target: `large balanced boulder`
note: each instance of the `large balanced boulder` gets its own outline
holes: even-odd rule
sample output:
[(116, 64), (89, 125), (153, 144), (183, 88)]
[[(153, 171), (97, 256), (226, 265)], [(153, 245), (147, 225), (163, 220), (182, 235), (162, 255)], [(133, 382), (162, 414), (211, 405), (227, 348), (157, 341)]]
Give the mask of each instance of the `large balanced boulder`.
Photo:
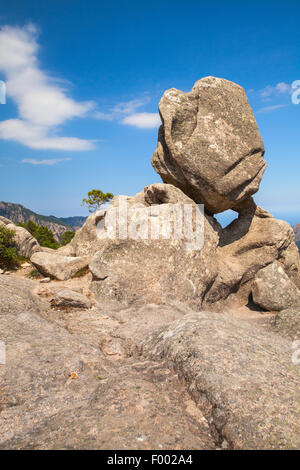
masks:
[(36, 267), (39, 272), (46, 276), (51, 276), (59, 280), (66, 280), (71, 278), (83, 268), (87, 267), (88, 263), (87, 258), (81, 257), (61, 256), (61, 255), (44, 252), (38, 252), (33, 255), (30, 260), (32, 264)]
[(300, 291), (285, 273), (282, 266), (279, 262), (274, 262), (259, 271), (255, 277), (252, 288), (253, 301), (258, 305), (263, 308), (270, 311), (280, 311), (289, 307), (298, 305), (300, 308)]
[(266, 165), (264, 158), (264, 146), (252, 111), (243, 88), (236, 84), (223, 79), (212, 77), (206, 77), (196, 82), (191, 92), (187, 93), (172, 89), (165, 92), (159, 104), (159, 110), (163, 124), (159, 131), (157, 148), (152, 158), (152, 165), (164, 182), (178, 187), (196, 202), (204, 204), (206, 212), (213, 213), (219, 213), (234, 206), (257, 191)]

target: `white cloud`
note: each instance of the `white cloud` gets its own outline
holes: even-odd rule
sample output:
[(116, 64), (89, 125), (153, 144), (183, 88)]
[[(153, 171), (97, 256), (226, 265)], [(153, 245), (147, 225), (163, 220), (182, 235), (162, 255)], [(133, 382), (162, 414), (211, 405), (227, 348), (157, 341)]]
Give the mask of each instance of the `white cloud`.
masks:
[(73, 137), (59, 137), (55, 136), (49, 137), (47, 134), (47, 130), (49, 133), (49, 128), (32, 124), (30, 122), (17, 119), (10, 119), (5, 121), (0, 122), (0, 138), (8, 140), (14, 140), (30, 148), (35, 149), (71, 150), (76, 151), (90, 150), (93, 146), (93, 142)]
[(23, 163), (35, 165), (43, 165), (52, 166), (64, 161), (69, 161), (72, 159), (68, 158), (49, 159), (47, 160), (39, 160), (32, 158), (28, 158), (30, 159), (23, 159), (22, 162)]
[(263, 98), (267, 98), (271, 96), (276, 96), (284, 94), (290, 94), (292, 93), (292, 89), (291, 84), (288, 84), (284, 82), (280, 82), (273, 86), (269, 85), (260, 91), (260, 96)]
[(158, 113), (148, 113), (144, 112), (146, 113), (137, 113), (130, 115), (126, 117), (122, 120), (122, 123), (144, 129), (147, 128), (154, 128), (158, 127), (161, 123), (160, 117)]
[(94, 147), (93, 142), (72, 137), (59, 137), (54, 135), (57, 130), (57, 126), (63, 124), (66, 120), (78, 117), (84, 117), (94, 104), (90, 102), (78, 103), (67, 95), (67, 91), (58, 85), (58, 80), (55, 81), (39, 68), (37, 56), (39, 46), (36, 39), (37, 34), (35, 27), (31, 25), (24, 28), (5, 26), (0, 29), (0, 70), (6, 75), (6, 91), (7, 97), (13, 99), (17, 105), (20, 118), (0, 122), (0, 138), (17, 141), (31, 148), (42, 149), (67, 150), (88, 150)]
[(111, 121), (114, 120), (118, 120), (124, 117), (124, 115), (129, 115), (134, 113), (139, 108), (148, 104), (150, 100), (148, 96), (147, 96), (142, 99), (137, 100), (131, 100), (127, 102), (121, 102), (112, 107), (106, 112), (96, 112), (94, 116), (98, 119)]
[(285, 104), (280, 104), (278, 105), (268, 106), (261, 108), (256, 112), (258, 113), (266, 113), (271, 112), (276, 110), (288, 106)]
[(152, 128), (158, 127), (161, 123), (161, 121), (158, 113), (151, 113), (145, 112), (137, 113), (136, 110), (144, 106), (149, 103), (150, 99), (147, 95), (145, 98), (141, 99), (132, 100), (127, 102), (122, 102), (109, 109), (107, 112), (95, 112), (95, 118), (103, 120), (112, 121), (116, 120), (120, 123), (137, 127), (141, 129)]

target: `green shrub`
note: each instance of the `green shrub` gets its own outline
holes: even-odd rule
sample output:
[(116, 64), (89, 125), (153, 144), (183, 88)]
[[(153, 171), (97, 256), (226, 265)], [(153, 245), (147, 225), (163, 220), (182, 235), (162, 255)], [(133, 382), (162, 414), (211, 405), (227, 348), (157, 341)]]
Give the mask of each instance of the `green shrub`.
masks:
[(34, 238), (38, 241), (41, 246), (50, 248), (55, 249), (59, 248), (60, 245), (54, 237), (52, 231), (45, 226), (39, 226), (32, 221), (30, 219), (28, 222), (24, 223), (19, 223), (18, 225), (24, 228), (29, 231)]
[(75, 232), (68, 230), (61, 235), (60, 240), (61, 244), (64, 246), (71, 242), (75, 234)]
[(0, 267), (4, 269), (14, 268), (18, 266), (19, 262), (18, 261), (17, 249), (14, 242), (14, 238), (15, 232), (6, 228), (5, 226), (0, 226)]
[(36, 269), (32, 269), (34, 270), (31, 270), (27, 277), (31, 278), (32, 279), (39, 279), (43, 277)]
[(89, 267), (83, 267), (85, 268), (81, 268), (78, 272), (73, 275), (73, 278), (77, 278), (82, 277), (89, 273)]

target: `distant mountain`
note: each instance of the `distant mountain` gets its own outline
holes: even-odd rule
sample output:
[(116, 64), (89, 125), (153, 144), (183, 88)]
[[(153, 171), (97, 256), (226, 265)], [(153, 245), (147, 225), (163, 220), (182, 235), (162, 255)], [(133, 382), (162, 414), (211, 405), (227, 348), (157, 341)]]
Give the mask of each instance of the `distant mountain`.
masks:
[(75, 216), (71, 217), (59, 218), (62, 222), (72, 227), (73, 227), (77, 228), (82, 226), (85, 222), (87, 217), (79, 216)]
[(58, 218), (54, 216), (46, 216), (38, 214), (25, 207), (20, 204), (16, 204), (8, 202), (0, 202), (0, 215), (12, 220), (16, 225), (18, 222), (25, 223), (30, 219), (38, 225), (42, 225), (48, 227), (53, 233), (57, 241), (63, 232), (69, 230), (75, 231), (82, 226), (86, 219), (87, 218), (79, 216), (64, 218)]
[(293, 228), (295, 236), (296, 245), (298, 246), (299, 252), (300, 254), (300, 223), (299, 223), (297, 224), (293, 227)]
[(295, 234), (295, 238), (296, 242), (300, 242), (300, 223), (296, 224), (293, 228)]

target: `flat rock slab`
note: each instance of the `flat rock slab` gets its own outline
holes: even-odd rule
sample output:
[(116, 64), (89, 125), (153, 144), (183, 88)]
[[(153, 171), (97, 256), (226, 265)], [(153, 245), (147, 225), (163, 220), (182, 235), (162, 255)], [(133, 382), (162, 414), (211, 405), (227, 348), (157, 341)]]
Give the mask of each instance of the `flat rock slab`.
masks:
[[(162, 364), (130, 358), (117, 364), (110, 363), (98, 347), (93, 346), (89, 340), (58, 325), (50, 311), (51, 321), (41, 317), (39, 311), (41, 304), (29, 291), (30, 283), (21, 283), (18, 291), (16, 283), (20, 280), (0, 279), (0, 297), (8, 290), (10, 299), (8, 304), (0, 304), (0, 339), (6, 342), (6, 365), (0, 365), (0, 449), (210, 449), (215, 447), (208, 424), (176, 376)], [(93, 337), (93, 329), (90, 323), (90, 336)], [(86, 322), (88, 330), (88, 316)]]
[(0, 337), (6, 346), (6, 364), (0, 364), (0, 449), (209, 449), (218, 447), (261, 449), (299, 448), (299, 367), (293, 363), (292, 341), (270, 332), (247, 320), (208, 312), (194, 313), (182, 306), (158, 306), (153, 304), (140, 308), (114, 309), (109, 305), (101, 304), (101, 310), (72, 310), (68, 312), (57, 312), (30, 292), (39, 283), (11, 276), (0, 276)]
[(38, 252), (33, 255), (30, 260), (32, 264), (36, 267), (39, 272), (46, 276), (52, 276), (59, 280), (66, 280), (71, 278), (79, 271), (84, 268), (88, 265), (88, 260), (82, 257), (78, 257), (60, 256), (61, 255), (45, 252)]
[(52, 307), (53, 306), (66, 308), (67, 307), (83, 309), (88, 309), (91, 305), (89, 299), (84, 295), (80, 293), (73, 291), (70, 289), (64, 289), (59, 291), (51, 302)]
[(139, 354), (152, 360), (166, 360), (186, 381), (191, 393), (220, 438), (225, 438), (231, 448), (238, 449), (295, 449), (300, 447), (299, 416), (299, 365), (295, 365), (292, 360), (292, 342), (277, 335), (261, 330), (250, 323), (211, 312), (201, 312), (189, 314), (143, 340), (138, 349)]

